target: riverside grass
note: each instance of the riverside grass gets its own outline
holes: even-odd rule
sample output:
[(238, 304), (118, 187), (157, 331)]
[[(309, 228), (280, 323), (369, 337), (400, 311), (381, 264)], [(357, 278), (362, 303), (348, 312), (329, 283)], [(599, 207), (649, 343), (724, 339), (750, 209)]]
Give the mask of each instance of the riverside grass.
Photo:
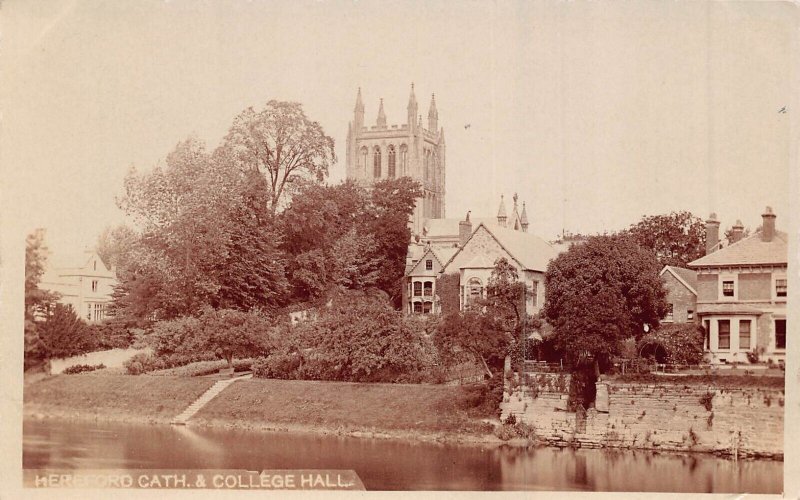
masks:
[[(189, 421), (190, 425), (242, 427), (307, 432), (381, 435), (385, 437), (399, 437), (428, 440), (445, 436), (469, 439), (490, 435), (491, 426), (458, 405), (464, 390), (460, 386), (303, 381), (267, 379), (238, 380), (208, 403)], [(93, 374), (59, 375), (26, 385), (24, 394), (25, 416), (166, 423), (180, 413), (216, 381), (212, 378), (193, 377), (113, 375)]]

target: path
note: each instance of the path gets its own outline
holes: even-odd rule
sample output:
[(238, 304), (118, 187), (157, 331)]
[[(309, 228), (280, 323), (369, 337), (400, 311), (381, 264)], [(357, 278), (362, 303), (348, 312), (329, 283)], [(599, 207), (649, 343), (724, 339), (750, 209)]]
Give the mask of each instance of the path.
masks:
[(189, 406), (180, 414), (175, 417), (171, 422), (171, 424), (178, 425), (185, 425), (187, 421), (212, 399), (220, 393), (231, 384), (238, 380), (252, 378), (252, 374), (218, 381)]

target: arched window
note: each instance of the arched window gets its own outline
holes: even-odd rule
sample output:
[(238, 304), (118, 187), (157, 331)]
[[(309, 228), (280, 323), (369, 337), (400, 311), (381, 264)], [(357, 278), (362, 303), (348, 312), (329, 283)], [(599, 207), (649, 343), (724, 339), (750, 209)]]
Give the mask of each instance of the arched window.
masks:
[(361, 164), (363, 171), (363, 173), (366, 177), (367, 165), (368, 151), (367, 147), (362, 147), (360, 151), (361, 151), (362, 161), (361, 160)]
[(391, 144), (388, 149), (388, 178), (394, 178), (396, 174), (396, 156), (395, 147)]
[(373, 157), (373, 170), (374, 168), (373, 174), (375, 178), (381, 178), (381, 153), (380, 149), (377, 145), (374, 150)]
[(401, 175), (407, 175), (407, 147), (404, 143), (400, 147), (401, 170)]
[(418, 281), (413, 283), (413, 296), (418, 297), (418, 296), (422, 296), (422, 283)]
[(424, 282), (424, 291), (423, 295), (426, 297), (432, 297), (433, 295), (433, 283), (429, 281), (425, 281), (427, 282)]
[(483, 295), (483, 288), (481, 280), (478, 278), (474, 277), (468, 280), (467, 289), (468, 296), (467, 299), (467, 303), (470, 303), (477, 299), (481, 298)]

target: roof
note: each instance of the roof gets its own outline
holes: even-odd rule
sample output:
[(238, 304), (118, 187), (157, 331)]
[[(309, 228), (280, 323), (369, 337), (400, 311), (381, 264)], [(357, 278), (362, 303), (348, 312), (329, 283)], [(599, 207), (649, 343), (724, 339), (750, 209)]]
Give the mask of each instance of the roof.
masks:
[[(431, 255), (439, 262), (440, 267), (443, 267), (458, 250), (458, 248), (440, 248), (430, 247), (423, 252), (416, 262), (407, 265), (405, 275), (410, 276), (425, 276), (430, 275), (431, 271), (424, 269), (422, 262), (427, 259), (426, 256)], [(421, 271), (421, 275), (416, 273), (417, 267)]]
[(689, 263), (688, 266), (694, 268), (705, 267), (741, 265), (747, 265), (788, 264), (788, 238), (787, 233), (776, 230), (773, 239), (769, 242), (762, 241), (760, 231), (748, 237)]
[(661, 275), (666, 272), (670, 272), (674, 276), (695, 295), (697, 295), (697, 273), (692, 270), (675, 266), (665, 266), (659, 274)]
[(697, 306), (697, 310), (698, 314), (740, 314), (759, 315), (765, 312), (748, 304), (728, 303), (717, 303), (709, 304), (699, 303)]
[[(483, 227), (513, 259), (517, 261), (523, 269), (530, 270), (545, 271), (548, 264), (557, 254), (550, 244), (534, 234), (509, 229), (494, 225), (480, 223), (462, 248), (466, 248), (474, 235)], [(490, 259), (486, 257), (485, 262), (476, 261), (477, 256), (464, 266), (469, 268), (482, 267), (494, 267), (494, 262), (485, 265)], [(445, 264), (446, 267), (460, 252), (456, 252)], [(477, 264), (485, 264), (480, 266)]]
[[(424, 236), (426, 238), (431, 238), (449, 236), (457, 239), (459, 235), (459, 223), (463, 220), (456, 218), (445, 218), (441, 219), (426, 219), (423, 227), (427, 230)], [(471, 221), (473, 228), (477, 227), (480, 223), (493, 224), (497, 224), (497, 217), (489, 217), (483, 218), (471, 217)]]

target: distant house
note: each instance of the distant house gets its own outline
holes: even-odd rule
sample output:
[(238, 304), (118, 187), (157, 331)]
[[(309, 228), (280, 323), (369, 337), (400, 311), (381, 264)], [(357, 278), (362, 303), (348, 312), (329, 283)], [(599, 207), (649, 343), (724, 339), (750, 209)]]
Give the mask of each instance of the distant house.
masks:
[(689, 269), (673, 266), (665, 266), (660, 273), (662, 280), (667, 291), (668, 312), (662, 321), (667, 323), (672, 322), (679, 323), (696, 322), (697, 300), (697, 273)]
[[(504, 258), (517, 269), (520, 281), (524, 283), (528, 291), (526, 298), (526, 309), (529, 314), (539, 313), (544, 303), (545, 294), (544, 285), (544, 277), (548, 263), (556, 256), (556, 252), (547, 242), (535, 235), (495, 225), (493, 226), (482, 223), (473, 231), (467, 231), (471, 235), (444, 266), (442, 273), (448, 274), (455, 273), (459, 274), (460, 292), (460, 308), (477, 298), (485, 297), (487, 285), (497, 259)], [(465, 220), (465, 225), (470, 224), (469, 220)]]
[(442, 248), (428, 247), (413, 266), (406, 272), (406, 281), (407, 287), (406, 294), (407, 314), (426, 314), (434, 312), (439, 312), (436, 301), (436, 279), (447, 261), (457, 252), (458, 248), (446, 247)]
[(746, 353), (757, 349), (762, 352), (761, 359), (784, 360), (786, 351), (787, 273), (788, 250), (786, 233), (775, 229), (776, 216), (768, 206), (762, 216), (762, 230), (742, 240), (742, 226), (739, 222), (734, 226), (731, 244), (719, 250), (719, 224), (714, 213), (706, 222), (707, 242), (707, 255), (688, 264), (697, 274), (697, 315), (707, 333), (707, 348), (713, 362), (747, 362)]
[(55, 292), (60, 295), (59, 302), (72, 307), (79, 317), (90, 322), (100, 321), (106, 318), (108, 306), (111, 301), (113, 290), (117, 283), (117, 278), (115, 270), (108, 267), (94, 250), (87, 250), (81, 256), (76, 258), (75, 267), (57, 267), (47, 270), (40, 281), (39, 288)]

